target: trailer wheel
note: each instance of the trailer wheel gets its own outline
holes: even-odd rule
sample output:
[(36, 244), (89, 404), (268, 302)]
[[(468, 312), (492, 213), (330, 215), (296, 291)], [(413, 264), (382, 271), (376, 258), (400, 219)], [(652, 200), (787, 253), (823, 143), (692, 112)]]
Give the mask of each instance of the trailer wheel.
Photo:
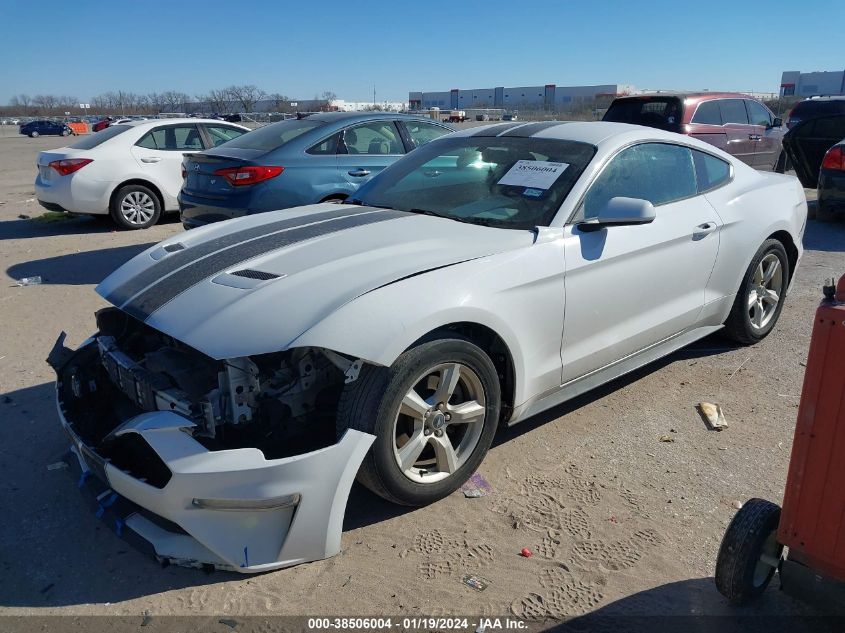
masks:
[(739, 605), (744, 604), (763, 593), (771, 580), (779, 564), (783, 547), (777, 540), (777, 531), (781, 510), (779, 506), (768, 501), (756, 498), (748, 501), (733, 518), (722, 540), (717, 559), (715, 575), (715, 581), (718, 591), (732, 603)]

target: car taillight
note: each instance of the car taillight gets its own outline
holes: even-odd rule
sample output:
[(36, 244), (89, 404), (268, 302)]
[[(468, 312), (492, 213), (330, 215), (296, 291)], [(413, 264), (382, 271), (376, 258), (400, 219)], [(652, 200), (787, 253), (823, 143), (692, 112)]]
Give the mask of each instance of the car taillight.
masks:
[(56, 170), (62, 176), (74, 173), (93, 161), (93, 159), (63, 159), (50, 162), (49, 166)]
[(279, 175), (284, 171), (284, 167), (276, 166), (243, 166), (241, 167), (225, 168), (214, 171), (215, 175), (223, 176), (234, 186), (241, 186), (254, 184), (271, 179)]
[(845, 151), (841, 145), (836, 145), (829, 150), (825, 155), (821, 166), (823, 169), (827, 169), (845, 171)]

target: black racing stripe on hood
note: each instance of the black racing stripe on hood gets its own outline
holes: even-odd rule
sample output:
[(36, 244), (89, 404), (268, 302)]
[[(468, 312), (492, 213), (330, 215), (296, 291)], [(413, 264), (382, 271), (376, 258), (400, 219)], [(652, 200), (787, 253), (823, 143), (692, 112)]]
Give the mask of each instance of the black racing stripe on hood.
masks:
[(290, 218), (233, 232), (182, 250), (175, 251), (116, 288), (104, 298), (113, 304), (119, 306), (129, 301), (134, 296), (182, 267), (221, 250), (235, 246), (246, 241), (284, 230), (299, 227), (317, 222), (359, 215), (371, 211), (365, 207), (353, 208), (348, 207), (308, 214), (294, 218)]
[[(348, 229), (412, 215), (406, 212), (391, 210), (383, 210), (334, 220), (292, 229), (253, 240), (237, 247), (220, 251), (190, 265), (143, 291), (122, 308), (125, 312), (138, 319), (145, 320), (153, 313), (180, 294), (206, 279), (222, 272), (226, 269), (267, 253), (318, 237)], [(331, 257), (331, 253), (327, 253), (327, 257)]]

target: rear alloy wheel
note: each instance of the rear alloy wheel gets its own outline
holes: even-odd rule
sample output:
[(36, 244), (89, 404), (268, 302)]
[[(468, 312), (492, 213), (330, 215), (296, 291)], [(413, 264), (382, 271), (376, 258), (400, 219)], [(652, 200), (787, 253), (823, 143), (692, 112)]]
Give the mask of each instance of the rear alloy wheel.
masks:
[(61, 135), (64, 137), (68, 136), (72, 132), (68, 129), (66, 128), (62, 130)]
[(451, 338), (427, 342), (404, 353), (388, 368), (365, 365), (356, 381), (345, 387), (338, 408), (337, 429), (340, 436), (350, 427), (377, 436), (358, 474), (359, 480), (374, 492), (395, 503), (413, 506), (426, 505), (449, 495), (465, 482), (482, 461), (495, 435), (500, 409), (500, 387), (495, 367), (487, 355), (478, 347), (466, 340)]
[(39, 132), (35, 131), (32, 131), (29, 136), (32, 138), (36, 138), (39, 136)]
[(744, 344), (753, 344), (765, 338), (775, 325), (782, 310), (789, 281), (789, 262), (784, 247), (778, 240), (770, 239), (762, 245), (749, 265), (729, 316), (725, 323), (727, 333), (735, 340)]
[(161, 214), (161, 208), (157, 196), (148, 188), (141, 185), (129, 185), (121, 188), (114, 196), (110, 206), (110, 215), (117, 225), (126, 229), (144, 229), (156, 224)]

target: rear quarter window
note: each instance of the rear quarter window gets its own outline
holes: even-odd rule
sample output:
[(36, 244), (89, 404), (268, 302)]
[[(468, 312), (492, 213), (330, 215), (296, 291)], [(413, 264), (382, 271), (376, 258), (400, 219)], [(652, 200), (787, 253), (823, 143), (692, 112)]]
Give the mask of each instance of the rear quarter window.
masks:
[(706, 101), (699, 104), (691, 121), (691, 123), (697, 124), (718, 125), (722, 125), (722, 120), (719, 105), (717, 101)]
[(695, 167), (698, 194), (718, 188), (731, 180), (731, 167), (729, 163), (708, 153), (696, 150), (691, 150)]

